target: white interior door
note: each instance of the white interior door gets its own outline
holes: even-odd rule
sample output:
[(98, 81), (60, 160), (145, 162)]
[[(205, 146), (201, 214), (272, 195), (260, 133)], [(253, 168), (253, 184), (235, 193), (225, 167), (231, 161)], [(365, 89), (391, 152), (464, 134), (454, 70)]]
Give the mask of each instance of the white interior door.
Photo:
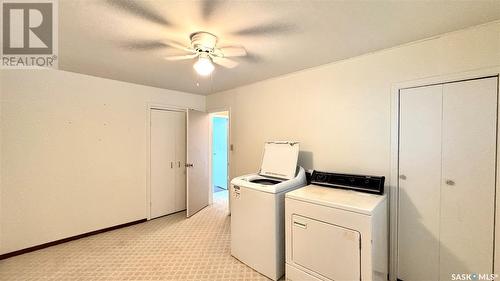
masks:
[(207, 113), (194, 110), (188, 110), (187, 117), (187, 167), (186, 171), (187, 177), (187, 216), (189, 217), (201, 210), (209, 204), (209, 146), (209, 114)]
[(441, 242), (440, 257), (440, 280), (450, 280), (451, 273), (464, 272), (492, 273), (494, 242), (495, 179), (496, 143), (497, 85), (497, 78), (488, 78), (447, 84), (443, 85), (443, 163), (441, 189), (441, 224), (440, 238)]
[(400, 126), (399, 167), (400, 177), (399, 184), (398, 233), (398, 278), (406, 281), (417, 280), (437, 280), (439, 273), (439, 216), (441, 172), (441, 131), (442, 103), (442, 85), (433, 86), (402, 90), (400, 94)]
[(150, 158), (151, 164), (150, 173), (150, 206), (151, 218), (159, 217), (171, 213), (175, 211), (175, 171), (173, 165), (173, 161), (175, 161), (175, 129), (173, 129), (175, 125), (175, 112), (163, 110), (153, 110), (151, 112), (151, 129), (150, 142), (151, 154)]
[(176, 199), (175, 205), (176, 211), (186, 210), (186, 149), (186, 116), (185, 112), (177, 112), (176, 119), (176, 142), (175, 149), (176, 161), (174, 164), (175, 175), (176, 189), (175, 195)]
[(494, 249), (495, 192), (497, 117), (497, 78), (487, 78), (404, 90), (400, 92), (399, 180), (398, 225), (398, 278), (404, 280), (450, 280), (452, 273), (492, 273)]

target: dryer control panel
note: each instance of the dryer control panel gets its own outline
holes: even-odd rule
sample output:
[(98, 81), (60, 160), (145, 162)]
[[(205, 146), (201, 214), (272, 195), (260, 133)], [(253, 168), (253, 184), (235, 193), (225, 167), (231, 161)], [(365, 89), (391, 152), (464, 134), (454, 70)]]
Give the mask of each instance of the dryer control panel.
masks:
[(349, 189), (364, 192), (378, 194), (382, 195), (384, 192), (384, 186), (385, 176), (379, 176), (357, 175), (325, 172), (318, 171), (314, 170), (311, 176), (311, 183), (313, 184), (337, 188)]

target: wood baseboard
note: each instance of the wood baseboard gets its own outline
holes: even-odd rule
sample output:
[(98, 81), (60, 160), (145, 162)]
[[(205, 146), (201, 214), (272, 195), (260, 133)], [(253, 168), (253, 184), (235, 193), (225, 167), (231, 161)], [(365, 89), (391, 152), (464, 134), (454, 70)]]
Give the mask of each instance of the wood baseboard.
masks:
[(126, 227), (145, 222), (147, 219), (146, 218), (134, 221), (118, 225), (81, 234), (65, 238), (34, 246), (19, 250), (3, 254), (0, 255), (0, 260), (6, 259), (15, 256), (31, 252), (53, 246), (75, 240), (94, 235), (114, 230)]

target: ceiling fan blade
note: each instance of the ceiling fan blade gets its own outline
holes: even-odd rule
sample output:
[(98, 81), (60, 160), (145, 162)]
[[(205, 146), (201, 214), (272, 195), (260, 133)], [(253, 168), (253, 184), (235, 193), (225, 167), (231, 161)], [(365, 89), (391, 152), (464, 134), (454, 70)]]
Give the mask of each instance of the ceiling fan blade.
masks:
[(296, 26), (295, 25), (275, 23), (271, 23), (269, 24), (264, 24), (251, 27), (242, 29), (233, 32), (231, 33), (235, 35), (246, 36), (277, 35), (281, 34), (290, 33), (296, 30)]
[(225, 46), (218, 49), (222, 52), (224, 57), (235, 57), (246, 56), (247, 54), (247, 52), (245, 48), (241, 46)]
[(213, 14), (219, 4), (223, 3), (225, 1), (215, 0), (203, 0), (201, 3), (201, 11), (202, 19), (206, 21), (208, 21)]
[(185, 55), (171, 56), (165, 57), (166, 60), (173, 61), (184, 60), (196, 58), (199, 55), (197, 54), (188, 54), (190, 55)]
[(233, 68), (237, 66), (238, 64), (239, 63), (235, 61), (227, 58), (219, 57), (213, 57), (213, 62), (226, 68)]
[(125, 42), (120, 45), (122, 48), (134, 50), (143, 51), (157, 50), (158, 49), (169, 48), (169, 46), (160, 41), (156, 40), (148, 40), (150, 41)]
[(166, 26), (175, 26), (160, 14), (153, 9), (144, 5), (144, 2), (139, 1), (123, 0), (106, 0), (103, 2), (112, 7), (117, 8), (129, 14), (149, 21), (158, 24)]
[(185, 46), (182, 44), (175, 41), (169, 40), (161, 40), (162, 43), (168, 46), (181, 50), (186, 51), (191, 53), (195, 53), (195, 49), (194, 51), (192, 48)]
[(251, 63), (258, 63), (263, 61), (262, 57), (254, 53), (250, 52), (245, 56), (241, 59)]

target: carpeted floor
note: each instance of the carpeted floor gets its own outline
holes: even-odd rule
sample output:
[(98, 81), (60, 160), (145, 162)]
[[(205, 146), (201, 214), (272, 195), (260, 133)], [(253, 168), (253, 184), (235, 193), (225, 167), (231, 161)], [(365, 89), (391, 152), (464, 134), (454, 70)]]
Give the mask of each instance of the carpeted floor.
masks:
[(227, 191), (214, 193), (214, 203), (189, 219), (185, 219), (185, 212), (175, 214), (125, 228), (89, 237), (0, 261), (0, 281), (12, 280), (166, 280), (225, 280), (229, 281), (246, 280), (270, 280), (230, 256), (230, 217), (228, 216)]

